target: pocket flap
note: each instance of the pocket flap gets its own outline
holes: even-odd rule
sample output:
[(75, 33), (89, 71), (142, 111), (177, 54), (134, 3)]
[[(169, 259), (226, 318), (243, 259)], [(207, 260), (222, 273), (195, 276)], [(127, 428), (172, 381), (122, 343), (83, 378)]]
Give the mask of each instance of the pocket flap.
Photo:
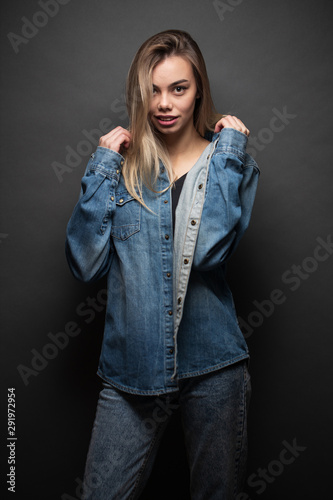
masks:
[(134, 200), (134, 197), (127, 192), (123, 192), (121, 193), (117, 193), (116, 198), (116, 205), (121, 206), (122, 206), (128, 202)]

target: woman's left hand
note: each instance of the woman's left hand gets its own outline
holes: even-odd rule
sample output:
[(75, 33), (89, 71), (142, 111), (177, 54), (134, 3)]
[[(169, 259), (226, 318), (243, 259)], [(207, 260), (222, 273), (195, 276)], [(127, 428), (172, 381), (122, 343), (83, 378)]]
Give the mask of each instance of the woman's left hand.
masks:
[(214, 131), (216, 133), (220, 132), (223, 128), (232, 128), (241, 132), (248, 136), (250, 135), (250, 132), (246, 127), (243, 122), (236, 117), (234, 116), (228, 115), (222, 118), (216, 123)]

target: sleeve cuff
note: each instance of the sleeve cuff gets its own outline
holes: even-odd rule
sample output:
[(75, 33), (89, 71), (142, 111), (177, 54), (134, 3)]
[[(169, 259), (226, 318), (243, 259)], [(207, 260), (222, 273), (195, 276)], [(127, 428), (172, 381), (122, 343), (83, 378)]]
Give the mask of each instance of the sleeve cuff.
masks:
[(102, 147), (103, 146), (98, 146), (95, 152), (91, 156), (93, 166), (94, 165), (99, 165), (105, 168), (115, 168), (121, 171), (121, 168), (124, 163), (124, 157), (119, 153), (108, 148)]
[(232, 128), (224, 128), (220, 133), (220, 138), (219, 142), (218, 147), (225, 148), (231, 148), (236, 149), (245, 155), (248, 139), (247, 135), (239, 131)]

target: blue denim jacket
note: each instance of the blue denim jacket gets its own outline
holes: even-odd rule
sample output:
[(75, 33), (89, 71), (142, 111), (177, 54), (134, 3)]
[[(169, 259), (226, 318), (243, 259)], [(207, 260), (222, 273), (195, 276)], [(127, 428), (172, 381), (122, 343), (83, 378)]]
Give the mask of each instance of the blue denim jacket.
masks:
[[(102, 378), (121, 390), (138, 394), (156, 395), (177, 390), (179, 379), (207, 373), (249, 357), (246, 343), (238, 325), (233, 299), (225, 277), (225, 264), (237, 245), (249, 223), (259, 175), (257, 164), (246, 152), (247, 136), (229, 127), (212, 136), (210, 144), (187, 175), (177, 207), (175, 228), (173, 233), (170, 189), (162, 193), (143, 187), (143, 198), (150, 211), (145, 208), (127, 192), (121, 172), (124, 159), (119, 153), (100, 146), (91, 157), (82, 181), (80, 197), (67, 227), (66, 252), (69, 265), (75, 277), (86, 282), (95, 281), (107, 273), (108, 291), (104, 335), (98, 373)], [(161, 162), (156, 191), (162, 191), (170, 185), (167, 172)]]

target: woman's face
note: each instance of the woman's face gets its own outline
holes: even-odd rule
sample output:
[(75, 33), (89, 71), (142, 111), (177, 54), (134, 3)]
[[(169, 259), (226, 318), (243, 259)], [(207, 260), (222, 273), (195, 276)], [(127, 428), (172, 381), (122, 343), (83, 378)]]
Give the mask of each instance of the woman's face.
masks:
[(191, 63), (185, 59), (179, 56), (171, 56), (157, 64), (152, 73), (153, 92), (150, 104), (149, 117), (156, 129), (163, 134), (169, 135), (182, 132), (187, 128), (193, 128), (193, 116), (197, 94), (197, 87)]

